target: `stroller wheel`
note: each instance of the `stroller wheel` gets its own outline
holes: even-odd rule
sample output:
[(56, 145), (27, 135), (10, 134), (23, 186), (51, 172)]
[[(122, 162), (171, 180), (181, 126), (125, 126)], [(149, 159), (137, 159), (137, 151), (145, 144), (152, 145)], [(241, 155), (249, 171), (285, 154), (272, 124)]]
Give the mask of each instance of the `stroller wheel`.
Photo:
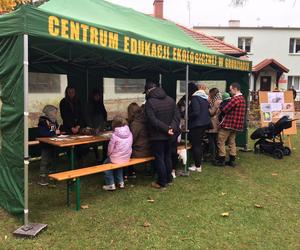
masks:
[(273, 156), (278, 159), (282, 159), (284, 155), (284, 152), (283, 151), (279, 149), (275, 149), (273, 152)]
[(291, 155), (291, 149), (288, 147), (284, 147), (284, 155), (288, 156)]

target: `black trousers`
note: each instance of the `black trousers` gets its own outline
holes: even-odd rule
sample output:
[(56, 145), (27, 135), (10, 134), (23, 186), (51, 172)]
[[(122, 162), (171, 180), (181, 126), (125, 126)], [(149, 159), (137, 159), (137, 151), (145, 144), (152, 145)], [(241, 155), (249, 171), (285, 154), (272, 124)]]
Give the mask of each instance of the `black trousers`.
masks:
[(171, 158), (172, 166), (172, 170), (176, 170), (177, 169), (178, 161), (179, 163), (178, 159), (177, 146), (178, 145), (177, 138), (179, 136), (173, 136), (171, 142)]
[(217, 143), (218, 133), (207, 133), (207, 137), (209, 141), (209, 149), (211, 156), (212, 160), (215, 160), (217, 155)]
[(156, 171), (158, 177), (157, 182), (160, 186), (165, 187), (168, 183), (172, 182), (172, 176), (171, 174), (172, 170), (171, 149), (171, 141), (169, 140), (159, 140), (157, 141), (151, 141), (151, 148), (153, 155), (155, 158), (154, 163)]
[(207, 128), (205, 127), (199, 127), (191, 129), (190, 130), (189, 135), (189, 139), (192, 145), (192, 150), (193, 156), (195, 163), (195, 165), (197, 168), (201, 166), (202, 162), (203, 154), (203, 149), (202, 147), (203, 143), (203, 139), (205, 132)]

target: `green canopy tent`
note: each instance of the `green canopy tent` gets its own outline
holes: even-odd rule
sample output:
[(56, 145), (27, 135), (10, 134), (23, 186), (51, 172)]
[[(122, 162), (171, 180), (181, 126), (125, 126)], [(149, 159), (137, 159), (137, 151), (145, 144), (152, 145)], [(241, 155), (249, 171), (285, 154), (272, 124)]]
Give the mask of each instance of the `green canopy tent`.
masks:
[(247, 96), (248, 88), (249, 72), (251, 68), (251, 62), (223, 55), (204, 46), (186, 34), (170, 21), (162, 20), (101, 0), (51, 0), (37, 8), (29, 5), (23, 6), (11, 13), (0, 16), (0, 84), (2, 107), (0, 124), (1, 134), (0, 157), (0, 205), (12, 213), (17, 214), (24, 212), (25, 225), (28, 224), (28, 130), (28, 72), (63, 73), (68, 75), (68, 81), (75, 85), (82, 94), (83, 101), (87, 101), (88, 89), (98, 84), (103, 77), (134, 78), (145, 78), (157, 80), (160, 73), (162, 81), (162, 85), (170, 95), (175, 96), (176, 92), (174, 85), (177, 79), (198, 79), (221, 79), (230, 81), (240, 81), (243, 87), (243, 91)]

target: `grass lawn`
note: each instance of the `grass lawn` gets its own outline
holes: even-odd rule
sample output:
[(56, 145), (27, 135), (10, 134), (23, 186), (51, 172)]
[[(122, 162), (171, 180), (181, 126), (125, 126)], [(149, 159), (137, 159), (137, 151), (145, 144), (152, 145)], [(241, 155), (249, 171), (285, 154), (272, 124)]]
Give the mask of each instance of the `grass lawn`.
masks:
[[(102, 179), (100, 175), (82, 178), (82, 204), (90, 207), (78, 212), (66, 207), (65, 202), (66, 191), (64, 182), (59, 184), (57, 188), (40, 188), (37, 183), (38, 164), (31, 164), (30, 193), (30, 221), (48, 224), (48, 229), (33, 240), (15, 239), (11, 233), (21, 225), (21, 221), (0, 209), (0, 249), (183, 249), (300, 249), (300, 135), (292, 139), (294, 150), (292, 156), (279, 160), (274, 159), (268, 156), (251, 153), (239, 153), (239, 167), (235, 169), (214, 167), (209, 164), (204, 165), (204, 173), (196, 173), (188, 177), (177, 178), (167, 191), (152, 190), (149, 185), (153, 179), (139, 175), (137, 180), (129, 182), (125, 190), (107, 193), (101, 190)], [(229, 212), (228, 218), (220, 215), (225, 212)], [(154, 199), (153, 203), (146, 201), (150, 197)], [(258, 209), (255, 204), (263, 207)]]

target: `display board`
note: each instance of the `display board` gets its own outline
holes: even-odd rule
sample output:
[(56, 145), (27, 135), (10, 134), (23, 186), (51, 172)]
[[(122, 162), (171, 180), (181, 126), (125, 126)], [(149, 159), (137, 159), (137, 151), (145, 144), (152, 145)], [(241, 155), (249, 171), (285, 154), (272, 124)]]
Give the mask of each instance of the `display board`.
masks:
[[(262, 127), (268, 126), (269, 122), (277, 122), (280, 118), (284, 116), (288, 116), (292, 119), (295, 119), (295, 107), (293, 95), (292, 91), (279, 92), (275, 92), (259, 91), (259, 99), (260, 107), (261, 123)], [(293, 135), (297, 134), (296, 121), (293, 121), (291, 128), (284, 130), (284, 135)]]

